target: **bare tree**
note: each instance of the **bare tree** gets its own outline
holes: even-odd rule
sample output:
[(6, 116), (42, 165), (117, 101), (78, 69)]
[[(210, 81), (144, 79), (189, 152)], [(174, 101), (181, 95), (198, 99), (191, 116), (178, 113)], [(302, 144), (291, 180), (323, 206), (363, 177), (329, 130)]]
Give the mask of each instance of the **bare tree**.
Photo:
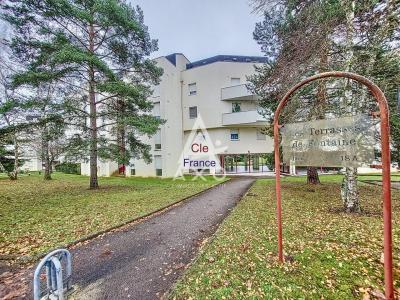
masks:
[(17, 129), (17, 125), (21, 123), (23, 120), (22, 114), (19, 113), (18, 105), (13, 101), (14, 91), (10, 88), (9, 77), (12, 72), (8, 62), (4, 56), (0, 56), (0, 127), (8, 127), (7, 144), (13, 148), (12, 153), (13, 151), (14, 164), (13, 168), (7, 170), (2, 166), (3, 171), (6, 171), (10, 179), (15, 180), (18, 178), (19, 167), (21, 163), (20, 158), (21, 154), (20, 144), (23, 138), (21, 132)]

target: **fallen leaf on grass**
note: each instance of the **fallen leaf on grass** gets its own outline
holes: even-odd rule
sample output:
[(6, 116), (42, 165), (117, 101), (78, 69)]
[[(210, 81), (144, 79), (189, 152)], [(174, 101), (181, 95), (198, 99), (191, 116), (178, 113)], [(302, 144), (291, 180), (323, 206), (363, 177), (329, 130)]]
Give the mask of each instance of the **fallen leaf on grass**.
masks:
[(372, 295), (377, 298), (379, 299), (383, 299), (384, 300), (385, 298), (385, 296), (383, 292), (379, 290), (372, 290), (371, 292), (371, 296)]

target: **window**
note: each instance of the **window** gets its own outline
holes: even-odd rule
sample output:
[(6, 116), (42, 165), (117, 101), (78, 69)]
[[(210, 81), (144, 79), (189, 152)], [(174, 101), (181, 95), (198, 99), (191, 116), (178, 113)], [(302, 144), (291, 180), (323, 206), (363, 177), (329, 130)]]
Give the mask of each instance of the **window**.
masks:
[(155, 155), (154, 158), (154, 163), (156, 171), (156, 176), (162, 176), (162, 157), (159, 155)]
[(231, 86), (238, 85), (240, 85), (240, 78), (231, 78)]
[(153, 106), (153, 115), (156, 117), (160, 118), (160, 102), (155, 102)]
[(158, 130), (154, 136), (155, 150), (161, 150), (162, 146), (161, 148), (161, 130)]
[(136, 175), (135, 169), (131, 169), (131, 174), (132, 176)]
[(197, 106), (192, 106), (194, 107), (189, 107), (189, 117), (190, 119), (194, 119), (197, 118)]
[(235, 103), (232, 103), (232, 113), (240, 112), (241, 110), (241, 103), (237, 102), (233, 102)]
[(230, 132), (230, 139), (233, 141), (235, 141), (239, 140), (239, 130), (237, 129), (232, 129)]
[(152, 97), (159, 97), (160, 95), (160, 85), (156, 85), (154, 86), (153, 87), (153, 92)]
[(197, 94), (197, 90), (196, 83), (192, 83), (188, 85), (189, 95), (195, 95)]
[(266, 140), (266, 135), (263, 131), (263, 130), (259, 128), (258, 130), (257, 128), (257, 140)]

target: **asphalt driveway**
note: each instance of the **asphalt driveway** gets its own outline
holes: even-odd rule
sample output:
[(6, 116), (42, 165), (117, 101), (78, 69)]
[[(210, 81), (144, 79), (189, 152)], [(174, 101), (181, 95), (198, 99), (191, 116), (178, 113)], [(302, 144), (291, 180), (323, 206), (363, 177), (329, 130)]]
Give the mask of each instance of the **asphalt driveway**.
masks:
[(79, 246), (71, 251), (73, 256), (73, 283), (77, 288), (72, 299), (159, 299), (167, 292), (183, 272), (185, 268), (195, 257), (202, 242), (214, 232), (222, 221), (250, 187), (255, 179), (251, 178), (235, 178), (189, 199), (165, 212), (147, 219), (140, 223), (127, 226), (122, 229), (102, 236), (92, 240), (87, 244)]

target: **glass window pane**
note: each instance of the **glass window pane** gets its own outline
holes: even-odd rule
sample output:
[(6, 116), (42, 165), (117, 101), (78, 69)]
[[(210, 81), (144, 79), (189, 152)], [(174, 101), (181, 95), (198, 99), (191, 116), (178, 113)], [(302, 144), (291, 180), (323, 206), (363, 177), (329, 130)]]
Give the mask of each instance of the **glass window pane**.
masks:
[(189, 118), (192, 119), (197, 118), (197, 106), (193, 106), (195, 107), (189, 107)]
[(238, 112), (242, 111), (241, 110), (241, 103), (235, 102), (233, 103), (232, 104), (232, 111), (233, 113)]
[(236, 85), (240, 85), (240, 78), (231, 78), (231, 84), (232, 86)]
[(155, 169), (162, 169), (162, 159), (161, 155), (155, 155), (154, 158)]
[(157, 117), (160, 117), (160, 102), (156, 102), (155, 104), (154, 102), (153, 111), (153, 115)]
[(192, 83), (188, 85), (189, 95), (196, 95), (197, 91), (196, 83)]

